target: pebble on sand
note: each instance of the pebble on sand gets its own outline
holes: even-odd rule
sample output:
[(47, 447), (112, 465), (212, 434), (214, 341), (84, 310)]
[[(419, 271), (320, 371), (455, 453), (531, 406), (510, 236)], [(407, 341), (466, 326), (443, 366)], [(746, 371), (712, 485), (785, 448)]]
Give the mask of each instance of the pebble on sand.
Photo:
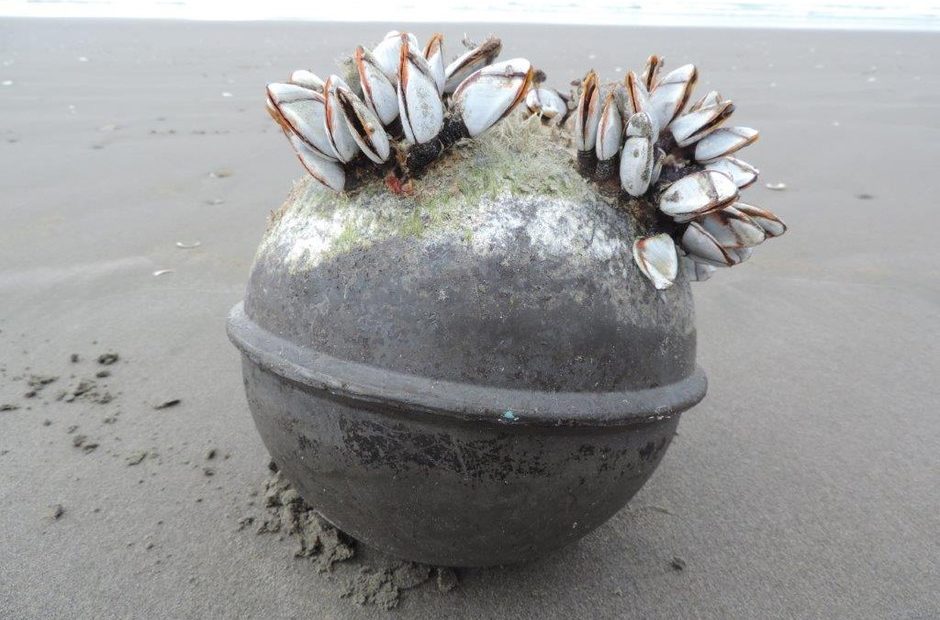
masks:
[(111, 365), (115, 363), (119, 360), (119, 353), (109, 352), (100, 355), (97, 359), (98, 363), (102, 365)]

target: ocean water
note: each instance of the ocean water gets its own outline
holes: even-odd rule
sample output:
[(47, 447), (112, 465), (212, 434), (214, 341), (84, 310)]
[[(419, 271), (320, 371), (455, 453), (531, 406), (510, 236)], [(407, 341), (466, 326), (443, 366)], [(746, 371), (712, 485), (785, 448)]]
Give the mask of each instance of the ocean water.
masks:
[(268, 0), (260, 1), (190, 0), (0, 0), (0, 16), (65, 17), (107, 17), (206, 20), (285, 20), (417, 22), (522, 22), (527, 23), (692, 26), (912, 30), (940, 31), (940, 0), (779, 0), (775, 2), (757, 2), (742, 0), (610, 0), (592, 1), (540, 0), (414, 0), (407, 2), (368, 0), (330, 4), (321, 0)]

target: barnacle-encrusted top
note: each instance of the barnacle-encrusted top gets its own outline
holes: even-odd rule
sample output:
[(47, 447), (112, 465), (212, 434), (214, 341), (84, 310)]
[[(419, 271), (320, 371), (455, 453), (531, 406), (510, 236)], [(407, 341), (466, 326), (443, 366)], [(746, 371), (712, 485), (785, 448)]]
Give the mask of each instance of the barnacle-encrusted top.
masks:
[(422, 50), (414, 34), (391, 31), (371, 52), (359, 46), (352, 57), (356, 80), (352, 85), (336, 74), (324, 80), (308, 70), (295, 71), (288, 82), (267, 85), (267, 105), (270, 114), (283, 129), (305, 168), (317, 181), (338, 192), (358, 187), (369, 176), (383, 175), (394, 193), (409, 193), (409, 181), (458, 140), (478, 136), (509, 114), (526, 95), (534, 74), (530, 62), (522, 58), (493, 63), (501, 48), (500, 40), (491, 37), (445, 66), (443, 36), (435, 33)]
[[(374, 197), (379, 177), (394, 196), (415, 194), (414, 180), (456, 143), (478, 137), (509, 114), (524, 99), (528, 113), (567, 130), (554, 132), (577, 151), (577, 170), (598, 189), (632, 213), (643, 235), (633, 241), (634, 261), (659, 290), (672, 285), (681, 267), (689, 280), (708, 280), (715, 268), (737, 265), (750, 257), (753, 247), (786, 231), (784, 223), (768, 211), (739, 201), (739, 191), (755, 182), (759, 171), (732, 155), (757, 139), (758, 132), (752, 128), (724, 126), (735, 106), (714, 90), (689, 105), (698, 73), (694, 65), (685, 65), (662, 75), (663, 59), (651, 55), (641, 76), (629, 71), (622, 82), (602, 84), (594, 70), (588, 73), (575, 93), (565, 94), (541, 85), (546, 77), (523, 58), (494, 63), (502, 44), (492, 36), (446, 65), (442, 35), (434, 34), (422, 50), (413, 34), (391, 31), (371, 52), (359, 46), (352, 59), (357, 79), (352, 86), (335, 74), (324, 80), (307, 70), (294, 71), (288, 83), (268, 85), (268, 110), (287, 136), (304, 166), (318, 182), (340, 193), (355, 188)], [(532, 176), (545, 174), (534, 165)]]

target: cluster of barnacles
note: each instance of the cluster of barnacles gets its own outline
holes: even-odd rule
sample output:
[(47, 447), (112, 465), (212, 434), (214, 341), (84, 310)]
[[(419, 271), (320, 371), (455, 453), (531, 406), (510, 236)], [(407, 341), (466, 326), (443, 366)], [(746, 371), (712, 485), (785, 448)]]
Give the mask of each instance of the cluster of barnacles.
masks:
[(756, 141), (759, 133), (752, 128), (723, 126), (734, 110), (733, 103), (712, 90), (686, 108), (697, 79), (697, 68), (688, 63), (660, 77), (663, 59), (651, 55), (640, 77), (630, 70), (622, 82), (600, 85), (595, 71), (588, 72), (575, 96), (566, 96), (549, 88), (534, 87), (525, 98), (529, 112), (541, 115), (546, 121), (563, 123), (571, 116), (573, 141), (581, 174), (616, 192), (621, 202), (635, 213), (639, 225), (660, 233), (638, 238), (633, 245), (634, 261), (659, 290), (671, 287), (681, 267), (689, 281), (706, 281), (717, 267), (735, 266), (750, 257), (753, 247), (786, 231), (786, 225), (770, 211), (739, 201), (740, 191), (756, 182), (759, 170), (731, 155)]
[(352, 57), (358, 82), (351, 85), (335, 74), (324, 81), (308, 70), (295, 71), (288, 82), (267, 85), (268, 112), (283, 129), (304, 167), (319, 182), (337, 192), (352, 189), (368, 175), (384, 174), (390, 190), (407, 194), (410, 180), (457, 141), (478, 136), (506, 116), (523, 100), (535, 75), (528, 60), (520, 58), (493, 63), (502, 46), (500, 40), (492, 36), (445, 66), (442, 34), (434, 34), (422, 50), (414, 34), (391, 31), (371, 51), (359, 46)]
[(651, 55), (640, 77), (630, 70), (623, 81), (601, 85), (593, 69), (569, 96), (541, 85), (546, 77), (523, 58), (494, 62), (502, 47), (498, 38), (491, 37), (445, 65), (442, 35), (434, 34), (421, 52), (414, 34), (391, 31), (371, 52), (360, 46), (352, 57), (359, 83), (352, 87), (336, 74), (324, 81), (308, 70), (295, 71), (288, 82), (267, 86), (267, 109), (286, 134), (304, 167), (322, 184), (338, 192), (351, 189), (370, 175), (383, 174), (391, 191), (407, 194), (412, 179), (458, 140), (476, 137), (507, 116), (524, 99), (528, 113), (540, 116), (544, 124), (569, 125), (579, 171), (603, 191), (615, 193), (620, 204), (631, 211), (644, 234), (633, 243), (633, 257), (640, 270), (659, 290), (672, 286), (681, 268), (688, 280), (707, 280), (716, 268), (737, 265), (750, 257), (753, 247), (786, 231), (786, 225), (770, 211), (739, 201), (740, 190), (756, 182), (759, 170), (731, 155), (756, 141), (759, 133), (749, 127), (724, 127), (735, 105), (713, 90), (688, 107), (698, 70), (688, 63), (660, 77), (663, 59)]

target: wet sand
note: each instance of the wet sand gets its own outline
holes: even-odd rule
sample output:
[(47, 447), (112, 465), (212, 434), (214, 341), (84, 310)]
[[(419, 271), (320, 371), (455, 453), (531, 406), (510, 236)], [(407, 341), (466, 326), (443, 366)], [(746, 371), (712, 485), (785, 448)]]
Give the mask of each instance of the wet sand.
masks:
[[(226, 311), (240, 299), (252, 256), (270, 210), (276, 208), (301, 170), (263, 109), (262, 85), (305, 66), (326, 74), (339, 54), (385, 33), (382, 25), (248, 24), (0, 20), (0, 406), (0, 495), (0, 617), (386, 617), (377, 607), (360, 607), (340, 596), (359, 568), (343, 564), (327, 575), (292, 557), (291, 540), (239, 530), (239, 518), (259, 512), (267, 456), (253, 428), (242, 391), (238, 356), (223, 334)], [(449, 41), (498, 29), (506, 44), (503, 56), (528, 55), (560, 86), (592, 66), (608, 77), (658, 51), (672, 66), (693, 59), (703, 74), (699, 88), (716, 87), (737, 103), (736, 122), (761, 128), (762, 139), (746, 156), (765, 173), (746, 200), (777, 211), (791, 226), (790, 234), (760, 250), (753, 261), (695, 287), (701, 364), (710, 375), (710, 395), (681, 421), (680, 433), (658, 471), (627, 509), (579, 543), (526, 566), (461, 572), (459, 588), (442, 595), (432, 586), (410, 589), (398, 608), (408, 617), (866, 617), (925, 618), (940, 615), (940, 250), (935, 238), (940, 212), (937, 34), (578, 28), (457, 25), (443, 29)], [(100, 364), (99, 354), (119, 352), (116, 363)], [(763, 187), (783, 181), (785, 192)]]

